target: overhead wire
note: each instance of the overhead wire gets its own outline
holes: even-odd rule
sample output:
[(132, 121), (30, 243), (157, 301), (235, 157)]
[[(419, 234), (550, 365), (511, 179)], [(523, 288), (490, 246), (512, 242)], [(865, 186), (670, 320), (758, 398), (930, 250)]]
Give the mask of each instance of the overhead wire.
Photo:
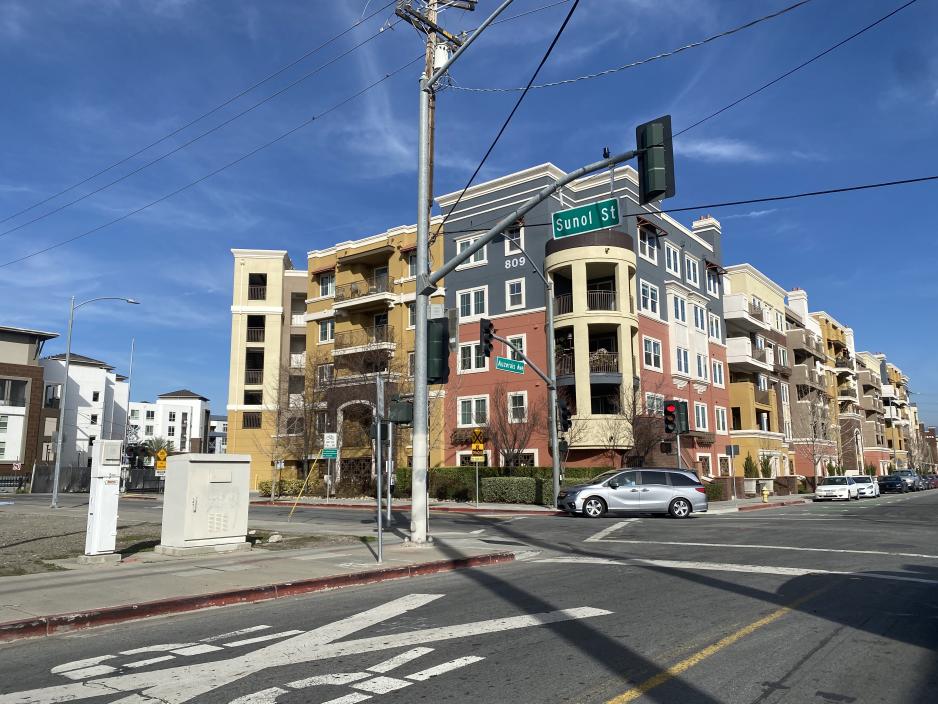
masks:
[(0, 219), (1, 224), (32, 210), (92, 180), (138, 156), (155, 146), (173, 137), (222, 109), (305, 60), (395, 4), (396, 0), (392, 0), (367, 16), (360, 19), (345, 30), (306, 52), (301, 56), (196, 117), (129, 155), (51, 195), (21, 210)]
[[(529, 89), (540, 89), (560, 86), (603, 77), (676, 55), (677, 54), (735, 34), (781, 16), (813, 1), (814, 0), (801, 0), (791, 5), (743, 24), (710, 36), (704, 39), (687, 44), (666, 52), (661, 53), (620, 66), (571, 78), (539, 84), (531, 85)], [(525, 89), (521, 87), (493, 87), (489, 88), (461, 86), (454, 84), (452, 89), (468, 92), (493, 93), (516, 92)]]

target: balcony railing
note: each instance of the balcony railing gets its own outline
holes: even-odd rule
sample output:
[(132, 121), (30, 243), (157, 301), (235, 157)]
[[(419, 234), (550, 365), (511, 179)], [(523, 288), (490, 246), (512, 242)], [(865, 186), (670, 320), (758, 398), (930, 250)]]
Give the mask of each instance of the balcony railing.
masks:
[(260, 285), (255, 285), (253, 286), (248, 286), (248, 300), (259, 300), (261, 301), (266, 300), (266, 293), (267, 287)]
[(337, 350), (359, 347), (366, 347), (379, 344), (388, 343), (392, 344), (395, 342), (394, 333), (394, 327), (390, 325), (383, 325), (341, 332), (335, 334), (334, 349)]
[(290, 364), (291, 368), (305, 368), (306, 364), (306, 352), (300, 353), (290, 353)]
[(753, 347), (751, 354), (751, 357), (756, 360), (762, 362), (766, 362), (767, 358), (766, 349), (763, 348)]
[(292, 312), (291, 315), (291, 326), (301, 326), (305, 325), (305, 313), (301, 312)]
[(556, 376), (562, 376), (573, 375), (575, 372), (574, 355), (571, 353), (558, 354), (556, 358)]
[(245, 383), (251, 385), (257, 385), (262, 383), (263, 379), (263, 370), (245, 370)]
[(587, 290), (587, 310), (613, 311), (617, 310), (616, 295), (616, 291), (600, 290)]
[(764, 321), (763, 312), (763, 308), (755, 305), (750, 302), (748, 305), (748, 311), (751, 316), (761, 321)]
[(335, 302), (339, 302), (352, 300), (374, 294), (390, 292), (390, 278), (386, 275), (382, 275), (360, 281), (336, 286), (335, 291)]
[(854, 360), (848, 357), (839, 356), (835, 360), (835, 367), (839, 369), (846, 369), (855, 370), (855, 364)]
[(796, 365), (793, 369), (792, 381), (798, 385), (809, 385), (819, 387), (824, 386), (824, 381), (820, 374), (815, 369), (809, 369), (804, 365)]
[(562, 294), (554, 297), (554, 315), (560, 315), (572, 313), (573, 305), (572, 307), (573, 299), (572, 294)]
[(263, 342), (265, 338), (265, 328), (261, 327), (247, 327), (247, 342)]
[(855, 387), (847, 385), (838, 386), (838, 397), (849, 397), (854, 400), (857, 399), (857, 391)]
[(756, 403), (763, 405), (770, 405), (770, 396), (768, 390), (763, 390), (758, 388), (754, 388), (754, 399)]
[(617, 352), (594, 352), (589, 354), (589, 364), (591, 373), (619, 373), (619, 358)]

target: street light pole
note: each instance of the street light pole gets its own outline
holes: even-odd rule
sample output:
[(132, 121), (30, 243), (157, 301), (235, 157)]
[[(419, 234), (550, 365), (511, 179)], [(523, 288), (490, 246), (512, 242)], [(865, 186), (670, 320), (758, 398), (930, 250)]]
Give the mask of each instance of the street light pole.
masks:
[[(60, 401), (60, 408), (57, 432), (51, 508), (58, 508), (58, 499), (62, 450), (65, 431), (65, 414), (68, 390), (71, 345), (74, 315), (77, 309), (94, 302), (105, 300), (120, 300), (130, 304), (138, 305), (140, 303), (133, 299), (121, 297), (100, 297), (84, 301), (76, 305), (74, 296), (71, 296), (70, 303), (63, 387), (62, 395)], [(128, 400), (128, 414), (129, 412), (129, 398)], [(76, 420), (76, 434), (77, 432), (77, 418)]]

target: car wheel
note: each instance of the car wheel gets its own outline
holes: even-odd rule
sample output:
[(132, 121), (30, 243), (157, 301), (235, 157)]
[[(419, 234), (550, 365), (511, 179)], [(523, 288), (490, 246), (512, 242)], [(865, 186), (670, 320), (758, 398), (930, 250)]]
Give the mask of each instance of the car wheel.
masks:
[(672, 518), (683, 519), (688, 517), (692, 511), (692, 507), (690, 503), (687, 499), (679, 497), (673, 500), (670, 505), (668, 511), (669, 514)]
[(583, 510), (583, 515), (589, 518), (600, 518), (606, 513), (607, 509), (606, 503), (600, 497), (590, 497), (584, 501)]

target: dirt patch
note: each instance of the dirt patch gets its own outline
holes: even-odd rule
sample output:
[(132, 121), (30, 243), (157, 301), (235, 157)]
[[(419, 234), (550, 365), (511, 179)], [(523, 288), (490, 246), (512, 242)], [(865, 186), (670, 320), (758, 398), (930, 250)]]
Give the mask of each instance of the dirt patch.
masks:
[[(377, 540), (371, 536), (361, 536), (327, 535), (323, 536), (311, 535), (294, 535), (268, 531), (257, 530), (248, 535), (248, 541), (255, 547), (267, 550), (284, 550), (315, 547), (324, 547), (336, 545), (345, 545), (371, 542)], [(282, 541), (271, 543), (267, 542), (270, 536), (276, 534), (282, 535)]]

